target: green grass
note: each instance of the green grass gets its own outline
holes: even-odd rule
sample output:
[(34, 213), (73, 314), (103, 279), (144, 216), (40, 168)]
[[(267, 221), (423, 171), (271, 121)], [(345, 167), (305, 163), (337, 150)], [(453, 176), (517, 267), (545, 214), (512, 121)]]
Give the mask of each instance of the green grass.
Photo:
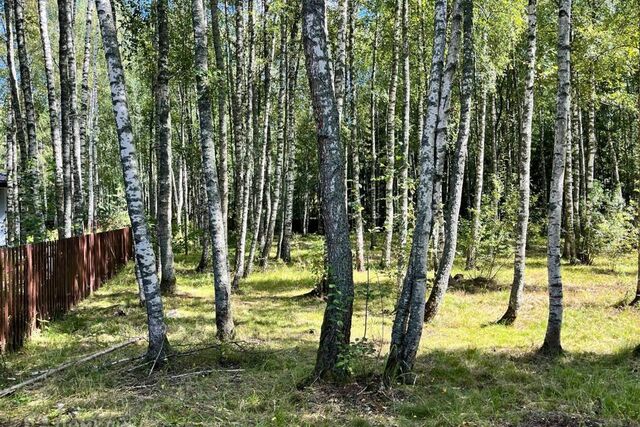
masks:
[[(96, 360), (65, 371), (0, 401), (0, 424), (55, 423), (95, 420), (104, 424), (118, 422), (140, 425), (413, 425), (578, 425), (599, 422), (603, 425), (632, 425), (640, 422), (640, 360), (633, 357), (630, 350), (640, 342), (640, 311), (615, 305), (632, 294), (637, 270), (633, 256), (620, 260), (614, 273), (606, 260), (593, 266), (563, 266), (566, 304), (563, 343), (567, 356), (552, 362), (532, 357), (544, 337), (547, 307), (545, 258), (539, 255), (528, 258), (526, 299), (519, 319), (512, 328), (493, 324), (505, 310), (511, 277), (510, 260), (497, 276), (497, 285), (486, 288), (451, 289), (435, 322), (425, 327), (416, 368), (417, 384), (381, 391), (376, 380), (384, 365), (397, 291), (394, 277), (376, 269), (356, 274), (356, 297), (352, 339), (363, 337), (366, 295), (369, 288), (367, 337), (377, 352), (355, 359), (353, 382), (339, 386), (315, 383), (305, 388), (297, 387), (312, 371), (324, 306), (323, 301), (299, 298), (316, 284), (323, 243), (316, 237), (296, 240), (293, 266), (273, 262), (267, 271), (258, 271), (242, 284), (242, 293), (233, 297), (238, 344), (216, 345), (208, 349), (174, 358), (159, 371), (149, 375), (149, 365), (134, 369), (140, 360), (111, 365), (107, 363), (144, 353), (145, 341)], [(21, 351), (1, 357), (0, 384), (1, 388), (72, 359), (145, 334), (145, 314), (138, 304), (132, 265), (62, 319), (48, 323)], [(178, 294), (164, 300), (171, 350), (180, 352), (215, 344), (212, 274), (195, 274), (196, 254), (177, 258)], [(219, 369), (210, 375), (172, 377), (204, 369)], [(114, 315), (121, 308), (127, 316)]]

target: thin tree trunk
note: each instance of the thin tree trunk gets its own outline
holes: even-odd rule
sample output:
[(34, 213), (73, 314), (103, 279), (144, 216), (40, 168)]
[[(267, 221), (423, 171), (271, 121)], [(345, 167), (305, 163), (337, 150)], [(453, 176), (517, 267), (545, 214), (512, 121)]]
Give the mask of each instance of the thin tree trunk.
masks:
[(216, 64), (216, 68), (220, 77), (217, 83), (217, 95), (218, 107), (217, 111), (218, 119), (218, 136), (220, 149), (218, 155), (219, 161), (218, 174), (219, 178), (223, 218), (225, 233), (228, 233), (228, 216), (229, 194), (228, 171), (228, 148), (227, 125), (226, 99), (227, 95), (226, 86), (227, 77), (220, 31), (218, 0), (211, 0), (212, 32)]
[(401, 161), (399, 177), (399, 187), (401, 195), (400, 208), (399, 252), (398, 261), (398, 279), (400, 280), (404, 267), (408, 233), (409, 203), (409, 152), (411, 125), (411, 86), (409, 40), (409, 0), (402, 0), (402, 75), (404, 86), (403, 109), (403, 128)]
[(24, 121), (20, 104), (16, 69), (15, 64), (15, 53), (14, 48), (15, 44), (14, 21), (14, 5), (13, 0), (4, 0), (6, 54), (6, 67), (8, 75), (9, 94), (11, 113), (6, 115), (8, 120), (7, 137), (11, 149), (7, 154), (7, 159), (12, 161), (7, 163), (8, 183), (8, 227), (9, 244), (19, 244), (21, 235), (20, 200), (18, 182), (20, 178), (18, 173), (20, 161), (19, 156), (19, 148), (24, 149), (25, 145)]
[(87, 135), (89, 127), (89, 121), (91, 94), (91, 89), (89, 85), (89, 75), (93, 57), (92, 52), (93, 22), (93, 15), (94, 3), (88, 0), (87, 5), (85, 25), (85, 35), (83, 63), (81, 81), (80, 105), (79, 124), (79, 129), (80, 141), (82, 145), (82, 168), (81, 173), (83, 175), (83, 182), (88, 180), (88, 140)]
[[(285, 175), (285, 183), (286, 187), (282, 231), (282, 239), (280, 247), (280, 258), (286, 263), (291, 263), (291, 244), (293, 232), (292, 228), (293, 224), (293, 206), (296, 175), (296, 153), (295, 130), (295, 94), (297, 86), (298, 69), (299, 61), (299, 51), (297, 48), (289, 58), (288, 82), (286, 108), (286, 131), (285, 135), (286, 157), (288, 163)], [(297, 33), (297, 27), (291, 33), (294, 40)]]
[[(66, 15), (65, 19), (65, 23), (68, 27), (66, 31), (66, 53), (67, 71), (66, 75), (68, 95), (68, 104), (69, 111), (68, 116), (72, 151), (69, 156), (72, 160), (71, 170), (72, 174), (73, 202), (73, 235), (82, 235), (84, 227), (84, 207), (83, 205), (84, 201), (82, 171), (82, 145), (80, 137), (80, 130), (78, 113), (77, 88), (77, 75), (74, 25), (75, 21), (74, 6), (74, 1), (70, 0), (59, 0), (59, 11), (59, 15)], [(60, 6), (61, 1), (64, 5)], [(60, 62), (64, 61), (61, 57)], [(62, 38), (62, 32), (60, 36)]]
[[(352, 148), (353, 186), (352, 192), (353, 196), (354, 225), (356, 240), (356, 270), (360, 272), (365, 271), (364, 228), (362, 210), (360, 175), (361, 171), (360, 160), (360, 137), (358, 131), (358, 121), (356, 103), (357, 103), (356, 90), (354, 61), (355, 41), (355, 11), (354, 2), (350, 1), (349, 7), (348, 67), (349, 107), (350, 127), (351, 131), (350, 140)], [(404, 147), (408, 153), (408, 126), (405, 122), (405, 141), (407, 145)], [(408, 79), (408, 56), (405, 60), (405, 79)], [(406, 26), (405, 17), (403, 17), (403, 30), (406, 44)], [(408, 108), (405, 104), (405, 119), (408, 113)], [(408, 7), (406, 1), (403, 4), (403, 9)], [(409, 96), (405, 96), (406, 103)], [(408, 43), (406, 49), (408, 55)], [(405, 90), (407, 90), (407, 86), (405, 82)]]
[(451, 22), (450, 36), (441, 92), (436, 133), (436, 152), (433, 201), (434, 207), (434, 237), (433, 241), (436, 254), (436, 263), (438, 263), (444, 246), (444, 201), (445, 171), (449, 118), (451, 110), (451, 95), (453, 83), (457, 68), (462, 30), (462, 19), (461, 0), (454, 0)]
[(42, 196), (43, 186), (41, 172), (39, 166), (39, 154), (36, 130), (36, 113), (33, 96), (30, 65), (26, 43), (26, 31), (24, 15), (25, 0), (15, 0), (15, 25), (20, 72), (20, 82), (23, 96), (26, 120), (26, 130), (27, 140), (26, 153), (23, 157), (25, 161), (23, 168), (24, 177), (21, 183), (22, 188), (30, 190), (20, 192), (25, 210), (25, 215), (21, 219), (21, 228), (23, 235), (33, 237), (35, 242), (45, 239), (45, 230), (44, 217), (42, 209)]
[(570, 56), (571, 50), (570, 35), (572, 0), (561, 0), (559, 9), (558, 28), (558, 87), (554, 150), (552, 176), (548, 214), (548, 253), (547, 257), (549, 289), (549, 314), (547, 328), (544, 343), (540, 350), (541, 353), (551, 356), (562, 354), (561, 337), (561, 331), (563, 311), (563, 294), (561, 272), (560, 242), (562, 217), (563, 179), (565, 160), (565, 143), (567, 135), (567, 120), (570, 113), (570, 92), (571, 88), (570, 75)]
[(573, 171), (572, 138), (573, 140), (571, 113), (569, 111), (567, 121), (567, 133), (565, 151), (565, 156), (564, 193), (564, 213), (563, 213), (565, 222), (564, 226), (565, 236), (565, 244), (564, 255), (572, 265), (577, 262), (576, 247), (576, 241), (574, 232), (573, 197), (573, 189), (574, 185), (573, 178)]
[(174, 257), (172, 243), (172, 184), (171, 180), (172, 170), (171, 125), (169, 82), (169, 27), (168, 12), (169, 4), (168, 0), (158, 0), (156, 7), (158, 39), (157, 73), (156, 80), (156, 125), (158, 172), (157, 182), (158, 190), (157, 235), (160, 252), (161, 278), (160, 286), (163, 294), (174, 294), (176, 286), (176, 279), (174, 267)]
[(378, 221), (377, 170), (377, 124), (376, 120), (377, 110), (377, 100), (375, 87), (377, 67), (377, 56), (379, 32), (378, 19), (376, 16), (375, 29), (372, 50), (372, 61), (370, 81), (370, 110), (371, 154), (371, 234), (371, 238), (370, 247), (373, 251), (376, 245), (376, 238), (378, 231)]
[(287, 50), (286, 33), (281, 26), (281, 41), (280, 45), (281, 55), (279, 67), (279, 85), (276, 110), (277, 118), (276, 151), (274, 173), (274, 187), (271, 202), (270, 215), (264, 245), (261, 252), (260, 267), (265, 268), (268, 264), (268, 260), (273, 241), (277, 217), (281, 201), (282, 186), (283, 164), (285, 161), (285, 149), (286, 117), (285, 108), (288, 108), (286, 97), (287, 77), (286, 60)]
[(68, 0), (58, 0), (59, 36), (59, 65), (61, 96), (61, 126), (62, 148), (63, 179), (64, 191), (64, 212), (63, 225), (65, 238), (71, 237), (72, 231), (73, 188), (72, 167), (72, 154), (74, 145), (73, 138), (73, 130), (71, 108), (71, 99), (73, 96), (73, 88), (70, 81), (69, 50), (70, 26), (68, 9), (70, 8)]
[(385, 366), (384, 379), (388, 383), (409, 373), (413, 368), (423, 328), (426, 291), (427, 267), (426, 263), (433, 216), (433, 207), (432, 203), (436, 128), (438, 116), (439, 100), (443, 74), (446, 39), (446, 28), (447, 4), (446, 0), (436, 0), (434, 16), (434, 38), (433, 47), (424, 131), (421, 141), (420, 152), (420, 172), (417, 190), (416, 221), (407, 269), (402, 288), (396, 307), (396, 314), (393, 325), (389, 355)]
[(518, 220), (516, 228), (517, 232), (516, 249), (514, 263), (514, 275), (508, 307), (505, 313), (498, 322), (505, 324), (511, 324), (515, 321), (522, 303), (525, 279), (527, 234), (529, 218), (530, 198), (530, 167), (532, 132), (532, 126), (534, 111), (534, 87), (536, 75), (535, 71), (537, 46), (537, 0), (529, 0), (527, 9), (528, 23), (527, 38), (528, 42), (527, 55), (527, 72), (524, 85), (524, 106), (521, 133), (522, 138), (520, 142), (519, 203)]
[[(58, 238), (64, 238), (64, 232), (63, 220), (64, 216), (64, 191), (62, 163), (62, 146), (59, 113), (59, 103), (55, 85), (54, 65), (48, 28), (48, 21), (47, 0), (38, 0), (38, 12), (41, 38), (43, 49), (44, 60), (47, 88), (47, 93), (49, 108), (49, 115), (52, 149), (54, 157), (55, 173), (54, 180), (55, 184), (57, 225), (58, 229)], [(93, 4), (90, 0), (87, 4)]]
[[(99, 108), (98, 107), (97, 78), (97, 67), (94, 67), (93, 80), (93, 86), (91, 98), (91, 107), (88, 122), (88, 172), (87, 170), (88, 178), (87, 186), (88, 188), (88, 204), (87, 209), (88, 219), (87, 224), (89, 229), (92, 233), (96, 232), (97, 225), (96, 216), (96, 196), (95, 191), (96, 177), (97, 159), (96, 136), (98, 125)], [(97, 50), (94, 46), (94, 64)]]
[[(266, 42), (270, 47), (270, 52), (266, 52), (265, 79), (265, 84), (264, 88), (266, 100), (263, 114), (262, 143), (260, 155), (260, 159), (257, 172), (258, 174), (257, 180), (256, 197), (252, 230), (252, 239), (246, 268), (244, 272), (244, 277), (248, 277), (251, 273), (253, 269), (256, 251), (260, 248), (262, 255), (262, 248), (259, 244), (260, 240), (260, 229), (263, 219), (263, 208), (265, 188), (267, 161), (269, 142), (269, 130), (271, 114), (271, 64), (273, 63), (275, 52), (275, 37), (270, 43)], [(286, 34), (285, 29), (281, 26), (281, 30)], [(283, 36), (286, 41), (286, 35)]]
[(487, 95), (487, 91), (483, 87), (481, 98), (481, 108), (479, 122), (479, 133), (477, 141), (477, 155), (476, 162), (474, 195), (473, 200), (472, 223), (472, 234), (467, 256), (465, 269), (470, 270), (476, 268), (476, 260), (477, 248), (480, 241), (481, 221), (482, 199), (484, 179), (484, 167), (486, 127)]
[(148, 360), (163, 360), (168, 348), (168, 342), (166, 336), (166, 327), (163, 316), (163, 307), (155, 264), (155, 256), (152, 246), (146, 222), (140, 182), (138, 176), (135, 148), (127, 101), (124, 72), (122, 64), (114, 19), (112, 6), (109, 0), (96, 0), (96, 7), (100, 24), (110, 84), (114, 118), (119, 141), (126, 199), (133, 232), (136, 262), (138, 266), (143, 287), (146, 307), (148, 328), (148, 351), (146, 355)]
[(387, 140), (386, 147), (387, 155), (385, 169), (385, 246), (383, 262), (384, 268), (389, 268), (391, 264), (393, 238), (394, 216), (394, 186), (395, 164), (395, 126), (397, 94), (399, 59), (399, 52), (401, 17), (402, 8), (400, 2), (401, 0), (396, 0), (393, 29), (391, 74), (389, 84), (387, 118)]
[[(630, 304), (631, 306), (637, 305), (640, 301), (640, 227), (638, 227), (638, 237), (637, 260), (637, 264), (638, 268), (636, 282), (636, 293), (634, 298)], [(638, 126), (636, 136), (638, 139), (638, 146), (640, 146), (640, 89), (637, 95), (637, 122)], [(637, 221), (640, 221), (640, 199), (637, 206)], [(638, 67), (638, 75), (640, 80), (640, 60), (639, 58)], [(640, 156), (638, 156), (636, 160), (637, 164), (640, 163)], [(636, 353), (640, 348), (640, 347), (636, 347)], [(638, 192), (638, 193), (640, 197), (640, 192)], [(640, 48), (640, 42), (639, 45)]]
[(353, 297), (354, 293), (353, 284), (352, 257), (350, 246), (347, 214), (345, 205), (344, 170), (343, 149), (340, 136), (340, 122), (331, 77), (331, 63), (327, 43), (325, 8), (325, 0), (304, 0), (302, 11), (303, 24), (302, 29), (307, 71), (317, 130), (322, 194), (323, 214), (326, 237), (328, 281), (334, 291), (329, 293), (321, 331), (320, 341), (314, 373), (319, 377), (332, 376), (339, 379), (344, 377), (349, 373), (338, 363), (350, 344), (350, 337)]
[(433, 288), (425, 307), (425, 321), (428, 322), (434, 318), (442, 304), (448, 285), (456, 253), (459, 217), (461, 203), (468, 142), (471, 124), (474, 75), (473, 9), (473, 0), (462, 0), (462, 6), (464, 18), (463, 29), (464, 36), (463, 63), (461, 82), (461, 94), (460, 119), (455, 154), (451, 167), (451, 175), (445, 232), (445, 242)]
[(227, 247), (218, 183), (213, 138), (214, 132), (211, 111), (212, 106), (207, 54), (208, 50), (207, 32), (203, 0), (192, 0), (192, 13), (195, 41), (195, 61), (199, 119), (200, 125), (200, 141), (202, 156), (202, 168), (206, 187), (209, 217), (209, 230), (211, 234), (213, 257), (214, 286), (217, 338), (226, 339), (233, 336), (234, 328), (230, 295), (231, 289), (228, 272)]
[[(242, 222), (244, 183), (244, 148), (245, 144), (244, 123), (244, 106), (243, 91), (244, 71), (245, 67), (244, 58), (244, 25), (242, 13), (243, 7), (243, 0), (235, 0), (235, 56), (235, 76), (231, 70), (229, 70), (230, 81), (235, 82), (234, 90), (231, 91), (232, 118), (234, 130), (234, 210), (235, 232), (237, 241), (240, 237), (240, 231)], [(238, 260), (236, 252), (236, 266)]]
[[(254, 105), (254, 85), (253, 66), (255, 57), (254, 42), (254, 31), (253, 18), (254, 14), (253, 5), (253, 0), (249, 0), (247, 7), (248, 20), (247, 25), (247, 66), (245, 86), (246, 90), (246, 95), (243, 99), (244, 105), (244, 115), (243, 119), (245, 124), (246, 134), (243, 163), (244, 181), (242, 185), (242, 198), (239, 228), (237, 235), (235, 262), (235, 269), (232, 287), (234, 291), (239, 289), (239, 285), (244, 273), (246, 266), (245, 254), (249, 220), (249, 211), (254, 168), (254, 160), (252, 147), (254, 143), (254, 120), (255, 116)], [(236, 13), (241, 13), (242, 9), (238, 9)]]

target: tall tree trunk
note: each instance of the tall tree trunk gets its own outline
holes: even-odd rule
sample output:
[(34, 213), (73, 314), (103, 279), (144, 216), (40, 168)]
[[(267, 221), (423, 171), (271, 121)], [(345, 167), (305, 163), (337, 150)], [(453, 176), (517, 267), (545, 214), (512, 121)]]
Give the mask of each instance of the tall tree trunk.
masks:
[(83, 181), (88, 181), (88, 140), (87, 136), (89, 127), (89, 121), (91, 94), (91, 89), (89, 85), (89, 75), (93, 57), (92, 52), (93, 22), (93, 13), (94, 5), (92, 1), (88, 1), (87, 5), (85, 25), (85, 32), (84, 51), (81, 81), (80, 103), (79, 128), (80, 141), (82, 145), (82, 168), (81, 173), (83, 176)]
[(519, 198), (518, 222), (516, 227), (517, 233), (516, 247), (514, 263), (514, 275), (508, 307), (499, 322), (509, 325), (515, 321), (522, 303), (523, 294), (525, 282), (526, 252), (527, 234), (529, 218), (530, 198), (530, 167), (532, 132), (532, 124), (534, 112), (534, 96), (535, 72), (537, 45), (537, 0), (529, 0), (527, 9), (528, 23), (527, 38), (528, 42), (527, 55), (527, 71), (524, 84), (524, 106), (521, 133), (522, 138), (520, 142)]
[[(55, 175), (54, 180), (55, 184), (56, 204), (56, 218), (58, 230), (58, 237), (63, 239), (64, 235), (63, 217), (64, 219), (64, 191), (62, 161), (62, 146), (59, 113), (59, 103), (55, 83), (54, 65), (49, 33), (48, 26), (48, 21), (47, 0), (38, 0), (38, 7), (40, 31), (43, 50), (47, 89), (47, 93), (49, 108), (49, 115), (52, 150), (54, 155)], [(90, 0), (87, 4), (93, 4)]]
[[(84, 201), (82, 171), (82, 161), (79, 119), (78, 114), (76, 58), (74, 25), (75, 21), (74, 4), (73, 0), (58, 0), (59, 16), (63, 16), (65, 26), (67, 27), (64, 34), (66, 47), (64, 59), (61, 54), (60, 63), (64, 60), (67, 64), (65, 78), (67, 89), (67, 101), (69, 129), (68, 133), (71, 146), (70, 158), (72, 162), (71, 166), (73, 195), (73, 235), (79, 235), (83, 234), (84, 209), (83, 205)], [(61, 30), (60, 36), (61, 44), (63, 35)], [(62, 29), (62, 21), (59, 25)], [(65, 133), (63, 129), (63, 139)]]
[(570, 113), (570, 92), (571, 88), (570, 75), (570, 58), (571, 50), (570, 35), (572, 0), (561, 0), (559, 9), (558, 28), (558, 85), (553, 163), (548, 214), (548, 253), (547, 257), (549, 289), (549, 315), (545, 340), (540, 352), (550, 356), (554, 356), (562, 353), (561, 340), (561, 332), (563, 309), (563, 292), (562, 288), (560, 242), (562, 217), (563, 179), (565, 160), (565, 143), (567, 135), (567, 120)]
[(476, 268), (476, 260), (477, 248), (480, 240), (481, 222), (482, 199), (484, 179), (484, 167), (486, 127), (487, 95), (486, 88), (482, 88), (481, 105), (479, 124), (479, 133), (477, 141), (477, 152), (473, 203), (472, 220), (472, 235), (467, 254), (466, 265), (465, 269), (470, 270)]
[(64, 212), (63, 219), (64, 237), (71, 237), (72, 231), (73, 188), (72, 167), (72, 156), (74, 144), (73, 137), (73, 124), (71, 110), (71, 99), (74, 95), (73, 87), (70, 81), (70, 67), (69, 63), (70, 49), (69, 44), (71, 24), (69, 20), (70, 12), (69, 0), (58, 0), (59, 36), (59, 64), (61, 95), (61, 126), (62, 148), (63, 179), (64, 193)]
[(401, 195), (400, 208), (399, 246), (398, 267), (398, 278), (400, 279), (402, 271), (404, 267), (408, 233), (409, 201), (409, 152), (411, 125), (411, 86), (410, 63), (409, 40), (409, 0), (402, 0), (402, 75), (404, 86), (403, 109), (403, 128), (401, 161), (399, 177), (399, 187)]
[(461, 0), (454, 0), (451, 22), (450, 36), (440, 98), (436, 136), (436, 152), (433, 201), (434, 207), (434, 246), (436, 254), (436, 263), (438, 263), (444, 246), (444, 200), (443, 189), (446, 184), (445, 179), (445, 168), (447, 152), (448, 125), (451, 108), (451, 95), (453, 83), (457, 68), (462, 30), (462, 15)]
[(109, 0), (96, 0), (96, 7), (100, 24), (111, 90), (111, 94), (114, 117), (120, 148), (120, 155), (123, 173), (126, 200), (133, 233), (136, 262), (139, 270), (145, 298), (148, 328), (148, 351), (146, 355), (148, 360), (163, 360), (168, 348), (168, 342), (166, 336), (166, 327), (163, 316), (163, 307), (155, 264), (155, 256), (152, 246), (146, 222), (140, 182), (138, 176), (135, 147), (128, 107), (124, 73), (121, 59), (112, 6)]
[(564, 220), (565, 242), (564, 255), (572, 265), (577, 262), (576, 247), (576, 241), (574, 232), (573, 197), (573, 189), (574, 185), (573, 178), (573, 165), (572, 140), (573, 138), (571, 113), (569, 111), (567, 121), (567, 133), (565, 151), (564, 197), (563, 203), (564, 209)]
[(45, 226), (42, 208), (42, 196), (43, 186), (41, 172), (39, 166), (39, 154), (36, 130), (36, 113), (33, 96), (30, 65), (26, 43), (26, 31), (24, 15), (25, 0), (15, 0), (15, 25), (20, 72), (20, 83), (22, 91), (25, 109), (27, 142), (25, 161), (23, 168), (24, 177), (21, 183), (21, 188), (30, 190), (20, 192), (26, 212), (21, 218), (21, 226), (24, 236), (31, 236), (37, 243), (45, 238)]
[(218, 155), (219, 160), (218, 173), (220, 187), (221, 201), (221, 206), (224, 224), (225, 233), (228, 233), (228, 216), (229, 194), (228, 171), (228, 150), (227, 121), (226, 100), (227, 94), (226, 85), (227, 77), (220, 31), (218, 0), (211, 0), (212, 32), (216, 64), (216, 68), (220, 77), (217, 83), (217, 95), (218, 107), (217, 111), (218, 119), (218, 136), (220, 149)]
[(168, 0), (158, 0), (156, 9), (157, 17), (158, 45), (156, 88), (156, 124), (158, 172), (157, 182), (158, 190), (157, 235), (160, 252), (161, 278), (160, 286), (163, 294), (174, 294), (176, 285), (176, 278), (174, 268), (174, 257), (172, 243), (172, 184), (171, 180), (172, 164), (171, 129), (169, 82), (169, 41)]
[[(635, 296), (630, 305), (637, 305), (640, 301), (640, 228), (637, 224), (638, 232), (637, 264), (638, 270), (636, 280), (636, 291)], [(638, 87), (637, 102), (637, 131), (636, 136), (638, 139), (638, 146), (640, 146), (640, 85), (639, 83)], [(640, 199), (637, 206), (637, 217), (636, 221), (640, 221)], [(638, 78), (640, 84), (640, 60), (639, 56), (638, 69)], [(640, 164), (640, 154), (636, 159), (636, 164)], [(640, 347), (636, 347), (636, 353), (640, 348)], [(638, 192), (639, 197), (640, 196), (640, 192)], [(640, 48), (640, 41), (639, 46)]]
[[(246, 266), (245, 254), (249, 220), (249, 211), (254, 168), (254, 150), (252, 149), (254, 144), (254, 120), (256, 116), (254, 109), (254, 85), (253, 66), (255, 58), (254, 39), (254, 21), (253, 23), (254, 11), (253, 0), (248, 0), (247, 9), (248, 20), (247, 25), (247, 62), (245, 86), (246, 90), (246, 96), (242, 97), (244, 104), (244, 129), (246, 129), (244, 153), (243, 163), (244, 181), (242, 185), (242, 198), (239, 228), (237, 234), (235, 261), (235, 269), (232, 287), (233, 290), (238, 290), (240, 282), (244, 274)], [(242, 13), (241, 8), (236, 13)]]
[(462, 0), (462, 5), (464, 18), (463, 29), (464, 36), (463, 63), (461, 82), (461, 95), (460, 118), (455, 153), (451, 167), (451, 175), (445, 232), (445, 242), (433, 288), (425, 307), (425, 321), (428, 322), (434, 318), (442, 304), (448, 285), (456, 253), (459, 217), (461, 202), (468, 142), (470, 131), (472, 110), (471, 105), (473, 97), (474, 69), (473, 13), (473, 0)]
[(371, 234), (371, 241), (370, 248), (374, 249), (376, 245), (376, 238), (378, 231), (378, 219), (377, 170), (377, 123), (376, 119), (377, 111), (377, 99), (375, 86), (377, 67), (377, 57), (379, 30), (378, 18), (376, 18), (373, 43), (372, 48), (372, 61), (370, 81), (370, 116), (371, 160)]
[(195, 57), (196, 79), (198, 95), (198, 114), (200, 125), (200, 141), (202, 156), (202, 167), (207, 193), (209, 220), (209, 229), (211, 236), (213, 255), (214, 284), (217, 337), (221, 339), (226, 339), (233, 336), (234, 328), (230, 295), (231, 289), (227, 266), (227, 245), (219, 191), (213, 140), (214, 131), (211, 110), (212, 105), (208, 65), (208, 51), (207, 30), (203, 0), (192, 0), (192, 13), (195, 41)]
[(384, 268), (389, 268), (391, 264), (393, 238), (394, 216), (394, 186), (395, 164), (395, 127), (399, 60), (399, 51), (401, 16), (402, 8), (400, 2), (401, 0), (395, 0), (395, 14), (393, 26), (392, 55), (391, 72), (388, 95), (387, 124), (387, 138), (386, 147), (387, 155), (385, 167), (385, 246), (383, 264)]
[(320, 343), (314, 372), (317, 377), (331, 376), (341, 378), (347, 375), (347, 371), (339, 363), (350, 342), (350, 335), (354, 289), (353, 284), (352, 257), (349, 239), (349, 230), (345, 201), (343, 148), (341, 142), (339, 117), (331, 77), (331, 61), (327, 44), (325, 9), (325, 0), (304, 0), (302, 11), (303, 22), (302, 29), (307, 71), (317, 130), (322, 196), (322, 207), (326, 238), (328, 282), (333, 288), (329, 294), (321, 330)]
[[(97, 67), (94, 67), (93, 78), (93, 86), (90, 104), (91, 106), (87, 125), (88, 127), (88, 154), (88, 171), (87, 169), (88, 178), (87, 185), (88, 189), (87, 224), (90, 232), (95, 233), (97, 228), (96, 213), (96, 179), (97, 157), (96, 136), (98, 125), (99, 110), (98, 105), (97, 78)], [(94, 46), (94, 64), (97, 52), (97, 48)]]
[[(365, 267), (364, 232), (364, 228), (362, 211), (360, 175), (361, 171), (360, 160), (360, 137), (358, 131), (358, 121), (356, 103), (357, 103), (356, 90), (354, 61), (355, 41), (355, 18), (354, 14), (355, 10), (354, 2), (352, 0), (349, 4), (348, 70), (349, 113), (351, 136), (350, 137), (352, 158), (353, 176), (353, 213), (356, 241), (356, 270), (360, 272), (364, 271)], [(405, 64), (405, 75), (408, 75), (408, 57)], [(408, 148), (408, 135), (405, 135), (407, 144)], [(403, 17), (403, 27), (405, 24)], [(408, 51), (408, 46), (404, 46)], [(403, 3), (404, 7), (408, 7)], [(408, 133), (408, 129), (404, 130)]]
[(396, 314), (393, 325), (389, 355), (386, 364), (384, 374), (385, 382), (389, 383), (400, 376), (405, 376), (412, 370), (415, 360), (423, 328), (426, 291), (427, 269), (426, 262), (433, 218), (433, 206), (432, 202), (436, 127), (438, 118), (438, 111), (444, 64), (444, 56), (446, 41), (446, 28), (447, 4), (446, 0), (436, 0), (434, 16), (434, 36), (428, 93), (428, 101), (424, 128), (420, 148), (420, 173), (417, 188), (416, 222), (414, 230), (412, 245), (402, 289), (396, 307)]
[[(231, 91), (232, 117), (233, 124), (234, 154), (234, 216), (236, 240), (239, 240), (242, 221), (244, 185), (244, 154), (245, 150), (244, 117), (244, 98), (243, 100), (245, 62), (244, 61), (244, 25), (242, 13), (243, 7), (243, 0), (235, 0), (234, 6), (235, 12), (235, 76), (230, 68), (229, 73), (230, 81), (235, 83), (235, 87)], [(238, 260), (236, 252), (236, 266)]]
[[(296, 154), (295, 131), (295, 94), (297, 86), (298, 69), (299, 61), (299, 49), (296, 49), (288, 59), (289, 63), (288, 68), (288, 84), (286, 102), (286, 131), (285, 135), (286, 157), (288, 163), (285, 175), (285, 183), (286, 187), (285, 194), (284, 213), (282, 236), (282, 241), (280, 247), (280, 256), (283, 261), (287, 263), (291, 263), (291, 246), (292, 234), (294, 190), (296, 177)], [(297, 26), (292, 30), (292, 39), (296, 40)]]
[[(265, 100), (265, 105), (263, 113), (262, 142), (260, 149), (260, 158), (257, 173), (256, 199), (255, 203), (252, 230), (252, 239), (246, 268), (244, 272), (244, 277), (248, 277), (252, 273), (256, 252), (259, 246), (261, 226), (263, 219), (263, 209), (269, 141), (269, 130), (271, 114), (271, 64), (273, 63), (275, 52), (275, 37), (270, 42), (265, 39), (265, 43), (270, 47), (269, 52), (265, 52), (266, 56), (264, 92)], [(283, 27), (280, 29), (286, 34)], [(265, 37), (269, 38), (266, 32)]]
[(584, 148), (585, 154), (585, 206), (583, 222), (583, 233), (581, 237), (581, 248), (580, 261), (585, 264), (590, 264), (593, 262), (592, 237), (593, 232), (592, 221), (592, 216), (591, 212), (595, 174), (595, 160), (597, 152), (597, 141), (595, 125), (596, 105), (596, 93), (595, 78), (593, 68), (591, 68), (590, 73), (588, 109), (587, 110), (587, 144)]
[(281, 201), (283, 168), (283, 164), (285, 161), (285, 145), (286, 123), (287, 118), (285, 110), (288, 106), (286, 97), (287, 79), (287, 50), (286, 33), (281, 26), (281, 41), (280, 45), (281, 55), (279, 67), (279, 87), (278, 91), (276, 112), (277, 116), (276, 151), (274, 173), (274, 185), (269, 218), (264, 245), (262, 248), (260, 266), (264, 268), (267, 266), (269, 255), (272, 245), (274, 236), (277, 217)]
[(12, 161), (7, 164), (8, 182), (8, 212), (9, 238), (10, 244), (19, 244), (21, 233), (19, 186), (18, 182), (20, 178), (18, 173), (20, 160), (19, 155), (19, 149), (24, 149), (25, 145), (24, 120), (21, 109), (18, 88), (17, 75), (15, 65), (15, 55), (14, 48), (15, 44), (14, 21), (14, 0), (4, 0), (6, 54), (6, 64), (10, 97), (11, 114), (7, 114), (8, 121), (7, 138), (12, 149), (7, 154), (7, 159)]
[(6, 228), (6, 240), (4, 244), (11, 247), (19, 241), (19, 231), (16, 226), (19, 219), (17, 213), (19, 209), (17, 201), (17, 175), (16, 126), (11, 97), (8, 97), (8, 103), (6, 129), (6, 150), (5, 165), (7, 176), (7, 194), (6, 215), (7, 219)]

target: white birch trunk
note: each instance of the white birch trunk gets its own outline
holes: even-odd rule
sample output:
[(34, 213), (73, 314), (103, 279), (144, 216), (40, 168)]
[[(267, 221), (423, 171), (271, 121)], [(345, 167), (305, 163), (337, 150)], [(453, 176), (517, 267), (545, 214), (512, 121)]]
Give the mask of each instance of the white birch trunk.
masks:
[(137, 170), (135, 146), (128, 107), (124, 73), (121, 59), (112, 6), (109, 0), (96, 0), (96, 7), (100, 24), (110, 84), (113, 110), (120, 148), (120, 155), (123, 173), (126, 200), (133, 233), (136, 262), (140, 273), (140, 279), (143, 285), (147, 315), (149, 342), (147, 356), (148, 360), (162, 360), (167, 351), (166, 328), (163, 317), (163, 307), (158, 279), (156, 272), (155, 257), (148, 230), (145, 214), (141, 188)]

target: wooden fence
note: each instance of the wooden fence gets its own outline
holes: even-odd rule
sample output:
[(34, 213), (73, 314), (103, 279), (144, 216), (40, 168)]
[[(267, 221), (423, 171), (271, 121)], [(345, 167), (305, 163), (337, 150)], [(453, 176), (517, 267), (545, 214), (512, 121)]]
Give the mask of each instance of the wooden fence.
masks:
[(50, 320), (61, 316), (114, 275), (134, 255), (130, 228), (123, 229), (9, 248), (0, 248), (0, 351), (10, 351), (18, 349), (42, 320)]

